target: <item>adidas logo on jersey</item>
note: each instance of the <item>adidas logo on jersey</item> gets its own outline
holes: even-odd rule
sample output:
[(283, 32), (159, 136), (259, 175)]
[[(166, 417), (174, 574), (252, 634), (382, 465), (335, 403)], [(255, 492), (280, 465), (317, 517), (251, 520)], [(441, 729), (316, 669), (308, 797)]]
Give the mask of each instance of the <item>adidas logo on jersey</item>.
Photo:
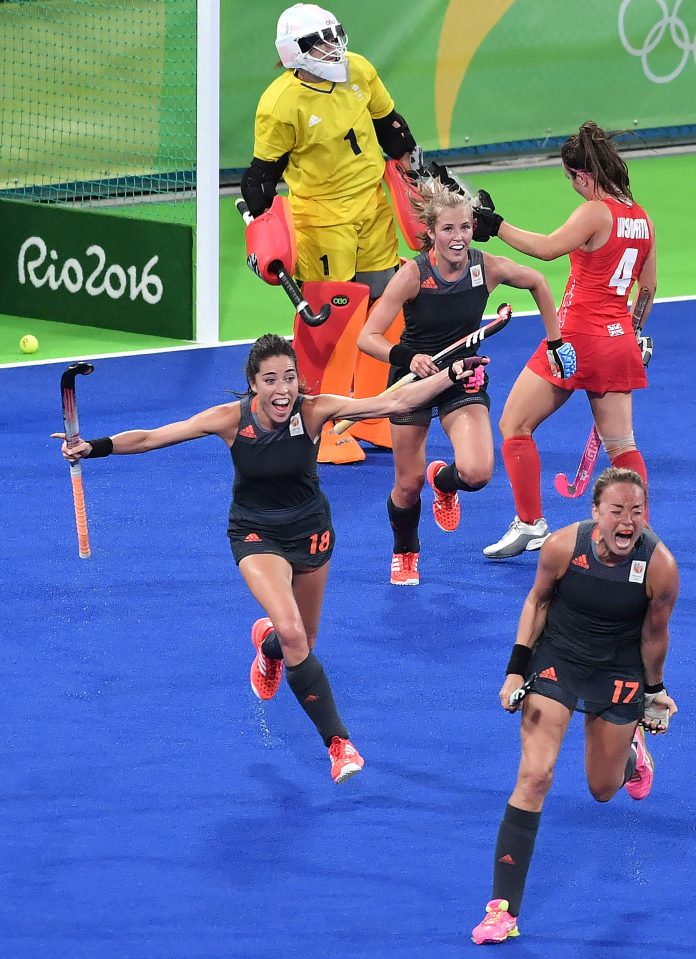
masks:
[(423, 283), (422, 281), (420, 288), (423, 289), (437, 289), (437, 283), (433, 277), (428, 277)]
[(552, 681), (557, 681), (557, 677), (554, 666), (551, 666), (539, 673), (539, 678), (543, 678), (548, 679)]
[(586, 555), (583, 554), (578, 556), (572, 560), (572, 564), (584, 569), (589, 570), (589, 565), (588, 560)]
[(243, 429), (239, 431), (239, 435), (244, 437), (254, 439), (256, 438), (256, 434), (252, 425), (250, 424)]
[(244, 542), (261, 542), (261, 538), (257, 533), (252, 532), (245, 537)]
[(316, 115), (312, 114), (309, 119), (308, 124), (310, 128), (320, 123), (321, 122), (321, 118), (317, 117)]

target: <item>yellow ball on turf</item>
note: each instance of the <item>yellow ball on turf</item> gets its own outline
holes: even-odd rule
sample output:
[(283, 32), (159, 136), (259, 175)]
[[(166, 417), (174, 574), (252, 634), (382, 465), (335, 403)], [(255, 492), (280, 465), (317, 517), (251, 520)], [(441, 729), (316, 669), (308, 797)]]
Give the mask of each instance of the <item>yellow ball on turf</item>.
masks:
[(39, 345), (38, 340), (33, 334), (25, 334), (19, 341), (20, 351), (27, 354), (37, 352)]

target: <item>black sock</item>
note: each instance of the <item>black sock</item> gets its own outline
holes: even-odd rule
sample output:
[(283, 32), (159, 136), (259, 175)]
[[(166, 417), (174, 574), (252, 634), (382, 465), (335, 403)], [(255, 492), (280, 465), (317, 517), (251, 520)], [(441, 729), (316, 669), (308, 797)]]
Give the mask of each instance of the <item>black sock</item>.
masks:
[(439, 491), (446, 493), (451, 493), (456, 492), (458, 488), (459, 478), (455, 464), (453, 463), (448, 466), (443, 467), (439, 470), (434, 479), (434, 484)]
[(482, 487), (473, 487), (464, 482), (459, 475), (454, 462), (448, 466), (441, 468), (436, 475), (434, 480), (434, 484), (439, 491), (446, 493), (453, 493), (459, 490), (466, 492), (477, 492)]
[(265, 656), (273, 660), (279, 660), (283, 659), (283, 652), (276, 632), (273, 630), (266, 636), (261, 645), (261, 649)]
[(285, 667), (288, 684), (304, 710), (314, 724), (327, 747), (335, 735), (348, 740), (349, 735), (338, 714), (330, 684), (321, 664), (312, 651), (302, 663), (292, 667)]
[(510, 914), (516, 917), (519, 913), (527, 874), (532, 856), (541, 813), (522, 810), (508, 803), (499, 830), (495, 854), (493, 890), (493, 899), (504, 899), (508, 901)]
[(399, 553), (420, 552), (420, 546), (418, 531), (421, 509), (420, 497), (413, 506), (401, 508), (396, 506), (389, 495), (387, 502), (387, 508), (390, 522), (393, 532), (394, 542), (393, 553)]

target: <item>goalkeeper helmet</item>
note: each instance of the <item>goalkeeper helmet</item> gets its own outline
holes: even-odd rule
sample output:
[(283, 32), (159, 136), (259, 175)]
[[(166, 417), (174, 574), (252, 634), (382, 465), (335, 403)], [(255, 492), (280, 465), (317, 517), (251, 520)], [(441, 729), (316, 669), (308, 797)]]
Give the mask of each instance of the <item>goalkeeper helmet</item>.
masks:
[(341, 24), (333, 14), (315, 4), (298, 3), (284, 11), (278, 20), (276, 46), (283, 66), (290, 69), (299, 69), (325, 80), (336, 82), (345, 82), (348, 76), (346, 59), (347, 37)]

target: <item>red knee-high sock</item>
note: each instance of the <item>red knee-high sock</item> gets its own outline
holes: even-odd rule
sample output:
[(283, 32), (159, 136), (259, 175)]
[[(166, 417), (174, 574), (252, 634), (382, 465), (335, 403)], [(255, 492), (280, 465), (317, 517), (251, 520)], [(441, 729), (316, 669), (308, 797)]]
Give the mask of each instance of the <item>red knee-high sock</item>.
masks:
[(647, 471), (645, 463), (640, 451), (634, 449), (620, 454), (611, 458), (611, 463), (613, 467), (630, 469), (639, 474), (647, 487)]
[(537, 447), (532, 437), (528, 435), (507, 437), (502, 444), (502, 454), (506, 470), (512, 489), (517, 514), (522, 521), (529, 524), (533, 523), (542, 516), (540, 480), (541, 480), (541, 463)]
[[(635, 449), (620, 454), (610, 460), (613, 467), (630, 469), (640, 475), (644, 482), (647, 490), (648, 484), (647, 469), (643, 458), (639, 450)], [(648, 508), (647, 491), (646, 493), (645, 518), (647, 522), (649, 517)]]

